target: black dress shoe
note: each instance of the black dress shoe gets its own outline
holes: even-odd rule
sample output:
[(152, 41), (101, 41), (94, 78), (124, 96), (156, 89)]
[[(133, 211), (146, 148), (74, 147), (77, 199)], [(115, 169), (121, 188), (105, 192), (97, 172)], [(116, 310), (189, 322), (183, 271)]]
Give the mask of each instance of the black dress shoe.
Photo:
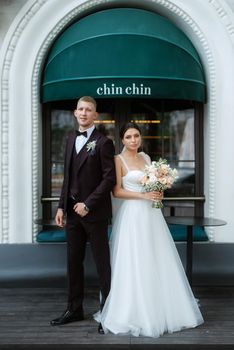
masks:
[(98, 333), (101, 334), (105, 334), (105, 333), (103, 329), (101, 322), (98, 327)]
[(59, 318), (53, 319), (50, 323), (52, 326), (61, 325), (73, 322), (80, 321), (84, 320), (84, 317), (82, 311), (81, 313), (73, 312), (75, 311), (66, 310)]

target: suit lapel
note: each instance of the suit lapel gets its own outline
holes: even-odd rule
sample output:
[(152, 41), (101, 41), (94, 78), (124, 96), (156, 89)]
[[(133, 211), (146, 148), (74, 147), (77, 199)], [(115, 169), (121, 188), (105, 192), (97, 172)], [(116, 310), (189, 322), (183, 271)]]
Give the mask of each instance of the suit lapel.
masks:
[(84, 145), (80, 151), (78, 155), (79, 159), (79, 163), (78, 170), (79, 171), (82, 166), (90, 155), (88, 150), (87, 149), (87, 145), (88, 143), (98, 139), (98, 133), (96, 129), (95, 128), (90, 136), (90, 137)]

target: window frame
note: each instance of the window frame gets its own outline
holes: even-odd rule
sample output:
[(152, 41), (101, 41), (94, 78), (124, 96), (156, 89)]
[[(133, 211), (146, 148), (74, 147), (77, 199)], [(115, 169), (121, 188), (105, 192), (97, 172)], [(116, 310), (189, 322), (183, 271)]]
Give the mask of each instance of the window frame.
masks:
[[(194, 109), (194, 123), (195, 163), (195, 176), (194, 197), (189, 196), (185, 197), (190, 201), (190, 198), (198, 198), (191, 201), (194, 202), (194, 216), (203, 216), (204, 212), (204, 145), (203, 114), (203, 104), (198, 102), (191, 101), (169, 100), (157, 100), (157, 103), (161, 103), (161, 109), (162, 113), (173, 107), (177, 109), (192, 108)], [(42, 194), (43, 219), (51, 219), (52, 211), (52, 202), (56, 202), (57, 198), (51, 197), (51, 115), (51, 111), (54, 109), (73, 110), (77, 102), (73, 100), (66, 100), (64, 101), (50, 102), (42, 105), (42, 125), (43, 135), (42, 139), (43, 169)], [(119, 130), (122, 124), (123, 124), (127, 121), (127, 117), (131, 111), (131, 99), (103, 99), (97, 100), (99, 107), (112, 102), (114, 106), (113, 116), (116, 122), (115, 127), (115, 145), (117, 154), (121, 149), (121, 141), (119, 137)], [(169, 215), (175, 215), (175, 211), (172, 209)]]

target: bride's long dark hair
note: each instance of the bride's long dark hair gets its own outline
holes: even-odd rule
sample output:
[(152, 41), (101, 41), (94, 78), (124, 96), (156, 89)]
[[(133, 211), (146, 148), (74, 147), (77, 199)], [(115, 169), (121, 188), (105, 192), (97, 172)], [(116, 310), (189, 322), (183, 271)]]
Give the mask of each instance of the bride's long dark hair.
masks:
[(120, 135), (121, 140), (123, 139), (125, 134), (128, 129), (132, 129), (133, 128), (139, 131), (139, 132), (141, 136), (141, 131), (138, 125), (134, 122), (128, 122), (121, 127), (119, 135)]

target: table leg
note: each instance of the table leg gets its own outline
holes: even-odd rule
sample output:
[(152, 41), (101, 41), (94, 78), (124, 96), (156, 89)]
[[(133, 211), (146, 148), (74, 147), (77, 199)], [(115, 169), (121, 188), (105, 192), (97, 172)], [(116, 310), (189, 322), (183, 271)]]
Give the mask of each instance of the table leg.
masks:
[(191, 226), (187, 226), (187, 249), (186, 266), (186, 272), (188, 280), (191, 286), (192, 286), (192, 281), (193, 263), (193, 227)]

